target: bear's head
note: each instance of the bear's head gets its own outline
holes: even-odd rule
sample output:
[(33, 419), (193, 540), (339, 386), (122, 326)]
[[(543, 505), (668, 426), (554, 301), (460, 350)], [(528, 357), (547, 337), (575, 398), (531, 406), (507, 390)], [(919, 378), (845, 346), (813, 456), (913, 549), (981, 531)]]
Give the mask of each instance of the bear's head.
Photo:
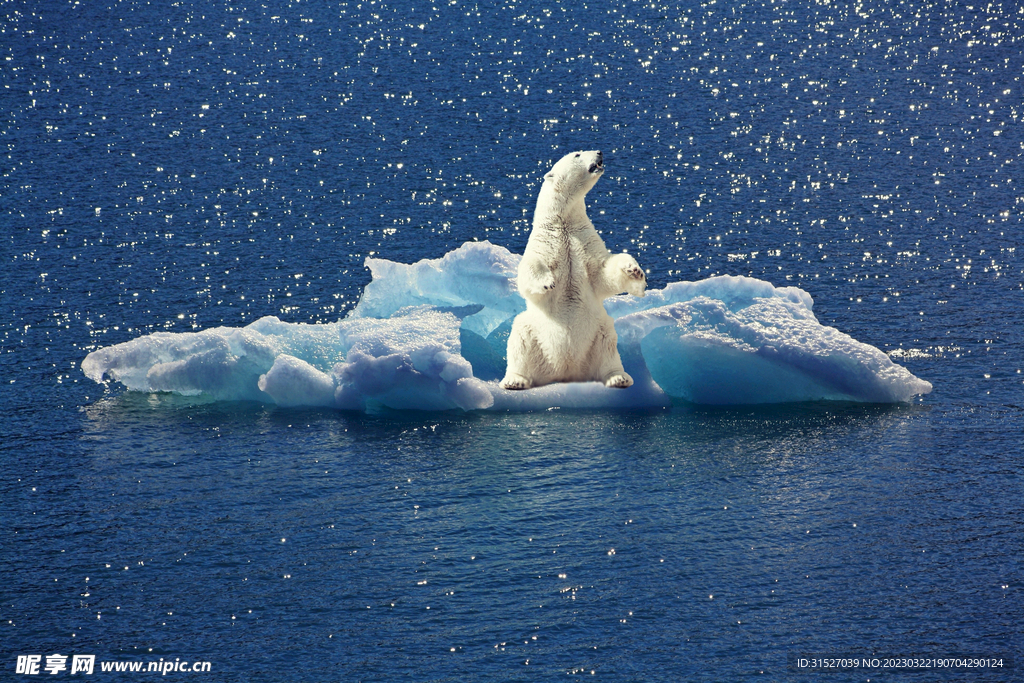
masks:
[(568, 201), (580, 199), (591, 189), (604, 172), (603, 155), (601, 151), (583, 151), (570, 153), (561, 158), (545, 176), (544, 187), (551, 186), (555, 193)]

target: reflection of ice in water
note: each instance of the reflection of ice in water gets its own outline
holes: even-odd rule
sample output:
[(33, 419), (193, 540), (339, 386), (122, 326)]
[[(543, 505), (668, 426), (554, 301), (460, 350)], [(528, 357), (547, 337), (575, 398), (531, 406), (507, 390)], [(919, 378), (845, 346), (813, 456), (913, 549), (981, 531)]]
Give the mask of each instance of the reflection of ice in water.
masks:
[(332, 324), (292, 324), (268, 316), (244, 328), (217, 328), (195, 333), (157, 333), (90, 353), (82, 366), (91, 379), (113, 378), (133, 390), (202, 394), (225, 400), (256, 400), (283, 405), (328, 406), (351, 410), (379, 406), (402, 409), (533, 409), (549, 407), (635, 407), (668, 405), (671, 397), (704, 404), (751, 404), (829, 399), (896, 403), (930, 391), (932, 386), (891, 361), (883, 352), (816, 321), (810, 295), (795, 287), (779, 288), (752, 278), (723, 276), (697, 282), (675, 282), (640, 299), (622, 295), (605, 303), (616, 322), (622, 358), (637, 384), (626, 390), (608, 389), (598, 383), (559, 384), (523, 392), (503, 392), (494, 380), (504, 373), (504, 347), (512, 317), (525, 307), (512, 282), (519, 257), (498, 246), (484, 242), (467, 244), (441, 258), (408, 265), (370, 258), (373, 280), (348, 318)]

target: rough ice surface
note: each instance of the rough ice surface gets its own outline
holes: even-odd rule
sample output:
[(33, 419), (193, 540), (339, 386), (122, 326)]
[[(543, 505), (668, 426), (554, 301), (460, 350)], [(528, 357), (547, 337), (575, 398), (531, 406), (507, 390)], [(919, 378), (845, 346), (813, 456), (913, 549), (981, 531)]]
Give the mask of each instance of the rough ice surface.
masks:
[(231, 400), (253, 400), (285, 406), (314, 406), (356, 410), (394, 409), (535, 410), (554, 408), (654, 408), (671, 406), (674, 399), (697, 404), (727, 405), (827, 400), (901, 402), (931, 391), (931, 385), (893, 362), (884, 352), (816, 321), (810, 295), (796, 287), (776, 287), (754, 278), (722, 276), (696, 282), (674, 282), (641, 298), (621, 296), (606, 300), (606, 308), (615, 320), (624, 367), (636, 381), (629, 389), (609, 389), (596, 382), (551, 385), (512, 393), (497, 386), (504, 372), (505, 345), (513, 317), (526, 307), (514, 283), (519, 256), (488, 242), (468, 243), (442, 257), (409, 265), (367, 258), (373, 279), (347, 318), (331, 324), (286, 323), (269, 316), (242, 328), (221, 327), (194, 333), (160, 332), (90, 353), (81, 364), (86, 375), (98, 382), (114, 379), (133, 391), (166, 391)]

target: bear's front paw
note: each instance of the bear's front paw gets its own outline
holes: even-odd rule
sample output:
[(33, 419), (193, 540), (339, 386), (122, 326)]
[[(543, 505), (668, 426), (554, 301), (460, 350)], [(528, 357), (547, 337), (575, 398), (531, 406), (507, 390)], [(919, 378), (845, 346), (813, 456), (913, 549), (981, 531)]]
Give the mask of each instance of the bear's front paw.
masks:
[(549, 276), (530, 283), (524, 291), (525, 294), (529, 294), (533, 296), (542, 296), (548, 294), (555, 286), (555, 280), (553, 276)]
[(500, 385), (503, 389), (510, 390), (523, 390), (531, 388), (533, 382), (522, 376), (514, 373), (510, 373), (501, 381)]
[(644, 272), (635, 261), (631, 257), (630, 261), (623, 266), (623, 271), (626, 276), (626, 289), (629, 294), (640, 297), (645, 296), (646, 280), (646, 276)]
[(627, 388), (633, 385), (633, 380), (630, 375), (624, 372), (617, 372), (609, 376), (605, 381), (605, 386), (611, 388)]

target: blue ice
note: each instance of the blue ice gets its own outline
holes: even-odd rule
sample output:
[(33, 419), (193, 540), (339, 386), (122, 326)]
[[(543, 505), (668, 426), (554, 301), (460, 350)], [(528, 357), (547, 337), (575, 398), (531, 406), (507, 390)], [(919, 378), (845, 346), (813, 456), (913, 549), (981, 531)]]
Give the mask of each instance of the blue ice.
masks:
[(242, 328), (220, 327), (193, 333), (160, 332), (91, 352), (81, 364), (86, 375), (99, 383), (114, 379), (133, 391), (205, 395), (222, 400), (253, 400), (285, 406), (317, 406), (356, 410), (393, 409), (533, 410), (549, 408), (666, 407), (676, 399), (696, 404), (725, 405), (834, 400), (889, 403), (904, 402), (931, 391), (932, 386), (893, 362), (884, 352), (816, 321), (811, 295), (797, 287), (779, 287), (748, 277), (720, 276), (696, 282), (674, 282), (641, 298), (621, 296), (606, 300), (606, 309), (615, 320), (624, 367), (636, 381), (630, 389), (609, 389), (596, 382), (552, 385), (520, 392), (504, 391), (496, 382), (503, 376), (505, 345), (513, 317), (526, 307), (514, 285), (519, 256), (488, 242), (472, 242), (441, 257), (404, 265), (383, 259), (366, 259), (373, 277), (355, 308), (343, 320), (328, 324), (287, 323), (268, 316)]

